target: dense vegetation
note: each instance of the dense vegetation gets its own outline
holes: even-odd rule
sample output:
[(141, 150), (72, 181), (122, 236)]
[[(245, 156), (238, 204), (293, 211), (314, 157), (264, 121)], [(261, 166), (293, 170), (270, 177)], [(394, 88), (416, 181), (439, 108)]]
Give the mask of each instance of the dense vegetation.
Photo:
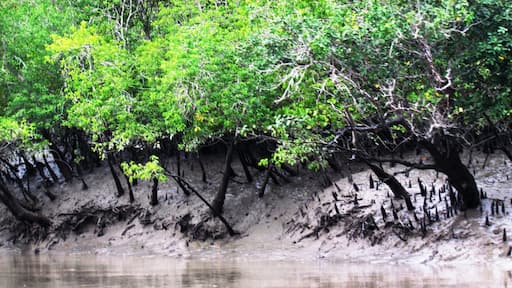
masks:
[[(112, 1), (9, 0), (0, 2), (0, 65), (0, 199), (18, 219), (49, 226), (52, 222), (27, 208), (35, 200), (14, 163), (21, 159), (27, 173), (39, 173), (48, 186), (61, 180), (69, 181), (105, 161), (109, 166), (120, 198), (128, 186), (130, 201), (134, 200), (131, 185), (138, 180), (153, 180), (152, 206), (158, 204), (158, 183), (172, 178), (189, 193), (179, 171), (165, 171), (159, 159), (186, 152), (197, 156), (203, 146), (218, 142), (226, 146), (224, 177), (215, 198), (209, 204), (214, 214), (220, 217), (230, 176), (233, 154), (237, 153), (244, 166), (258, 167), (271, 176), (298, 163), (305, 163), (315, 170), (335, 165), (340, 158), (366, 163), (383, 181), (390, 177), (377, 163), (394, 162), (416, 169), (432, 169), (445, 174), (462, 197), (462, 208), (476, 208), (479, 204), (479, 193), (473, 177), (459, 156), (463, 149), (503, 150), (512, 161), (509, 149), (512, 114), (512, 9), (507, 0), (443, 0), (431, 1), (367, 0), (363, 1), (307, 0), (260, 1), (252, 0), (215, 1), (211, 0), (116, 0)], [(414, 148), (429, 152), (429, 161), (411, 162), (395, 156)], [(394, 193), (407, 200), (409, 196), (400, 184), (389, 182)], [(61, 173), (51, 170), (53, 160)], [(246, 171), (248, 182), (253, 177)], [(259, 153), (251, 152), (256, 145)]]

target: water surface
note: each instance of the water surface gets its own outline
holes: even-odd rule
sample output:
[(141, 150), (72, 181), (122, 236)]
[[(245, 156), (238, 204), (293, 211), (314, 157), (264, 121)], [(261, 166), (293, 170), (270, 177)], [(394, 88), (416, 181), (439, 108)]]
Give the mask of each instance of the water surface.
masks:
[(8, 253), (0, 256), (0, 287), (121, 287), (125, 288), (136, 287), (242, 287), (246, 288), (267, 287), (405, 287), (512, 287), (512, 272), (502, 268), (460, 265), (450, 266), (411, 265), (336, 263), (323, 261), (311, 262), (303, 262), (279, 260), (223, 259), (179, 259), (167, 257), (132, 257), (57, 255), (25, 255)]

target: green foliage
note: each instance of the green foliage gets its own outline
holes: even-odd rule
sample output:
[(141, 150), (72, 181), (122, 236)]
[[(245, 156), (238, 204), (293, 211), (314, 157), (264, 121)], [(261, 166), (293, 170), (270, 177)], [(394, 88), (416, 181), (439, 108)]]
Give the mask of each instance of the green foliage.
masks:
[(512, 72), (510, 68), (512, 63), (512, 33), (512, 8), (509, 1), (495, 0), (486, 0), (484, 1), (474, 1), (469, 8), (474, 18), (474, 25), (459, 41), (454, 49), (464, 47), (463, 52), (458, 55), (460, 65), (456, 67), (462, 76), (457, 79), (460, 90), (456, 106), (463, 107), (469, 122), (486, 113), (494, 120), (510, 119), (512, 115), (512, 101), (511, 94)]
[(272, 98), (270, 93), (263, 91), (265, 83), (252, 63), (258, 60), (247, 43), (248, 37), (262, 25), (262, 15), (253, 14), (253, 10), (263, 8), (248, 1), (235, 4), (213, 6), (189, 1), (176, 1), (167, 7), (162, 7), (155, 21), (154, 31), (159, 31), (153, 39), (140, 46), (137, 51), (138, 66), (143, 74), (145, 89), (141, 91), (146, 103), (153, 101), (154, 110), (163, 116), (156, 126), (166, 134), (182, 133), (182, 148), (192, 151), (209, 139), (226, 135), (236, 135), (247, 136), (262, 128), (263, 123), (270, 123)]
[(42, 148), (40, 146), (44, 144), (40, 141), (40, 137), (35, 131), (35, 126), (24, 122), (19, 122), (13, 119), (4, 117), (0, 117), (0, 152), (3, 152), (4, 148), (12, 145), (11, 149), (17, 148), (22, 149), (29, 150)]
[(72, 29), (72, 33), (65, 36), (53, 36), (54, 41), (48, 48), (54, 55), (52, 60), (59, 63), (66, 80), (65, 98), (69, 101), (68, 117), (64, 125), (81, 129), (92, 135), (93, 143), (99, 152), (114, 150), (121, 151), (134, 139), (142, 139), (146, 141), (155, 141), (157, 132), (150, 126), (144, 125), (138, 117), (142, 117), (141, 112), (145, 108), (135, 94), (139, 84), (134, 73), (133, 56), (125, 49), (120, 42), (98, 34), (94, 27), (89, 27), (83, 21), (80, 26)]
[(67, 24), (71, 22), (68, 9), (64, 7), (58, 7), (54, 5), (57, 1), (44, 0), (40, 1), (13, 1), (9, 0), (0, 2), (0, 34), (2, 50), (0, 60), (1, 65), (0, 74), (0, 115), (4, 114), (12, 116), (18, 119), (25, 119), (36, 125), (38, 129), (49, 129), (57, 127), (64, 114), (64, 101), (59, 95), (62, 83), (60, 79), (57, 66), (46, 63), (45, 59), (49, 54), (44, 48), (51, 40), (50, 33), (60, 33), (68, 28)]
[[(390, 143), (405, 135), (430, 139), (457, 130), (469, 129), (464, 123), (484, 123), (483, 114), (510, 122), (512, 111), (511, 93), (512, 9), (507, 0), (365, 1), (304, 0), (262, 1), (243, 0), (221, 3), (217, 1), (13, 1), (0, 3), (0, 30), (3, 46), (0, 74), (0, 116), (7, 116), (40, 131), (52, 130), (58, 134), (62, 125), (86, 133), (100, 154), (123, 150), (139, 142), (156, 147), (163, 138), (179, 139), (182, 149), (193, 150), (212, 139), (225, 136), (234, 138), (267, 137), (276, 141), (278, 148), (268, 160), (275, 164), (309, 162), (318, 170), (332, 151), (328, 149), (338, 131), (350, 126), (371, 126), (395, 117), (404, 117), (410, 125), (397, 125), (388, 130)], [(374, 146), (383, 141), (383, 135), (372, 135), (368, 141)], [(350, 139), (344, 146), (354, 150), (358, 139)]]
[(160, 166), (158, 157), (152, 154), (149, 161), (144, 164), (136, 163), (132, 161), (128, 163), (124, 162), (120, 164), (123, 171), (123, 173), (129, 177), (129, 181), (132, 182), (136, 179), (143, 180), (150, 180), (156, 178), (159, 182), (163, 182), (167, 180), (167, 178), (164, 173), (164, 169)]

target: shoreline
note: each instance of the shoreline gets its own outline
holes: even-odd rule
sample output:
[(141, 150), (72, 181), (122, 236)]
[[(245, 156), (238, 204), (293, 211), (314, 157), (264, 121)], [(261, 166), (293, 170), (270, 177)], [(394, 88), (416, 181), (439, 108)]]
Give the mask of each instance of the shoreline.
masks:
[[(396, 226), (386, 227), (387, 223), (380, 216), (379, 208), (391, 205), (403, 205), (401, 200), (390, 198), (388, 188), (383, 186), (378, 190), (368, 188), (366, 182), (370, 172), (362, 169), (352, 173), (353, 183), (357, 183), (360, 189), (357, 193), (348, 179), (329, 174), (336, 184), (320, 190), (317, 176), (309, 172), (293, 178), (292, 184), (270, 185), (261, 200), (256, 194), (261, 175), (251, 184), (231, 184), (226, 201), (225, 216), (242, 235), (232, 238), (193, 240), (191, 231), (180, 232), (181, 227), (179, 223), (185, 215), (191, 215), (186, 229), (196, 229), (199, 225), (211, 234), (198, 235), (222, 235), (223, 226), (214, 218), (195, 196), (185, 197), (171, 181), (160, 187), (161, 204), (154, 207), (143, 205), (151, 184), (141, 182), (137, 195), (141, 211), (150, 211), (151, 224), (144, 224), (141, 217), (127, 225), (129, 219), (114, 221), (105, 227), (104, 235), (98, 237), (96, 224), (91, 223), (74, 232), (68, 231), (64, 238), (58, 238), (55, 232), (43, 240), (30, 244), (29, 252), (38, 249), (38, 254), (51, 254), (128, 255), (156, 257), (164, 256), (184, 258), (193, 257), (243, 257), (273, 259), (285, 259), (375, 263), (427, 263), (440, 264), (463, 263), (507, 265), (512, 259), (506, 255), (511, 242), (502, 240), (502, 230), (512, 231), (510, 195), (508, 195), (510, 181), (504, 178), (510, 174), (512, 164), (503, 161), (498, 153), (489, 158), (488, 169), (477, 172), (477, 182), (489, 195), (489, 199), (483, 200), (482, 209), (462, 212), (455, 216), (432, 223), (427, 227), (428, 233), (422, 237), (417, 230), (412, 231), (405, 241), (396, 235)], [(127, 199), (114, 197), (112, 181), (101, 171), (104, 167), (85, 177), (91, 189), (82, 192), (78, 181), (62, 185), (52, 192), (59, 196), (57, 201), (47, 203), (43, 210), (53, 215), (75, 211), (81, 207), (117, 207), (127, 204)], [(341, 214), (346, 216), (326, 229), (318, 231), (317, 236), (305, 237), (320, 221), (321, 215), (332, 215), (333, 191), (338, 191), (341, 198), (337, 203)], [(380, 241), (373, 245), (369, 237), (351, 236), (354, 230), (352, 226), (369, 214), (373, 215), (377, 229), (370, 235)], [(445, 181), (442, 177), (420, 171), (411, 171), (410, 179), (421, 178), (437, 187)], [(210, 182), (206, 184), (193, 183), (210, 198), (214, 192), (219, 175), (210, 175)], [(505, 214), (491, 216), (489, 212), (494, 198), (502, 199), (507, 209)], [(405, 226), (412, 217), (412, 212), (398, 208), (399, 219), (391, 222)], [(7, 235), (5, 229), (0, 235), (0, 250), (8, 250), (16, 247), (6, 241), (15, 234)], [(350, 201), (356, 193), (361, 199), (359, 205), (363, 209), (355, 209)], [(209, 171), (215, 171), (219, 162), (207, 161)], [(189, 177), (195, 177), (192, 163), (187, 163)], [(491, 217), (491, 227), (485, 225), (485, 216)], [(408, 190), (413, 195), (419, 188), (414, 186)], [(439, 204), (436, 209), (443, 215), (443, 205)], [(419, 206), (414, 213), (421, 216)], [(433, 198), (431, 206), (439, 202)], [(405, 176), (398, 176), (405, 183)]]

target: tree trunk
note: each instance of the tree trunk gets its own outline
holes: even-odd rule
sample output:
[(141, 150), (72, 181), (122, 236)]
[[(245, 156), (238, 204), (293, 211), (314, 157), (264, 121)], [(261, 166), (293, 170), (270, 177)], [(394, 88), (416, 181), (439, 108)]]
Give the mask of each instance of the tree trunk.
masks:
[(35, 176), (35, 175), (37, 171), (35, 167), (27, 158), (23, 152), (19, 152), (19, 157), (22, 158), (23, 162), (25, 166), (26, 174), (27, 172), (27, 177)]
[(512, 153), (507, 147), (510, 142), (510, 141), (509, 137), (504, 137), (499, 134), (499, 131), (494, 122), (492, 122), (492, 121), (488, 115), (484, 114), (484, 116), (486, 119), (489, 125), (492, 132), (496, 138), (496, 142), (498, 142), (498, 146), (497, 148), (503, 152), (508, 158), (511, 162), (512, 160)]
[(264, 194), (266, 187), (268, 184), (271, 172), (271, 166), (269, 163), (267, 170), (265, 171), (264, 178), (262, 185), (259, 190), (258, 197), (261, 198), (265, 195)]
[(43, 157), (44, 163), (50, 175), (53, 180), (54, 183), (58, 183), (59, 181), (59, 179), (57, 175), (53, 169), (51, 167), (49, 163), (45, 154), (43, 154)]
[[(479, 207), (480, 201), (479, 192), (474, 177), (463, 163), (459, 155), (459, 149), (455, 146), (448, 143), (443, 143), (446, 145), (435, 145), (429, 142), (424, 141), (422, 144), (429, 152), (433, 158), (435, 165), (439, 168), (439, 172), (441, 172), (448, 176), (449, 183), (459, 192), (462, 197), (461, 209), (473, 209)], [(445, 149), (441, 150), (443, 148), (437, 148), (445, 146)]]
[(181, 162), (180, 151), (178, 151), (180, 150), (176, 151), (176, 159), (177, 169), (177, 173), (180, 177), (181, 173)]
[(512, 160), (512, 152), (511, 152), (504, 146), (503, 146), (499, 148), (508, 158), (511, 162)]
[(36, 156), (32, 156), (33, 161), (36, 168), (40, 176), (43, 180), (44, 186), (47, 187), (51, 186), (54, 183), (45, 175), (44, 170), (45, 166), (43, 163), (36, 161), (38, 160), (34, 157)]
[(248, 168), (248, 164), (247, 163), (245, 154), (242, 151), (238, 150), (239, 159), (242, 165), (246, 178), (248, 183), (251, 183), (253, 180), (253, 178)]
[(75, 165), (75, 169), (77, 172), (77, 177), (82, 183), (82, 190), (88, 190), (89, 187), (88, 186), (83, 177), (83, 174), (81, 166), (73, 161), (74, 165)]
[(107, 156), (107, 160), (112, 176), (114, 180), (117, 191), (117, 197), (124, 195), (124, 190), (121, 183), (116, 171), (115, 172), (114, 164), (114, 160), (111, 154), (108, 154)]
[(52, 142), (50, 138), (47, 138), (47, 139), (49, 143), (49, 150), (55, 162), (66, 182), (68, 182), (72, 180), (72, 172), (69, 165), (67, 165), (67, 163), (64, 158), (62, 154), (55, 144)]
[(273, 166), (272, 165), (271, 173), (277, 177), (281, 178), (284, 182), (289, 183), (293, 182), (286, 176), (277, 169), (277, 167)]
[(387, 173), (380, 167), (369, 162), (366, 163), (379, 179), (381, 181), (385, 183), (392, 191), (395, 197), (404, 199), (408, 210), (411, 211), (415, 209), (411, 201), (409, 194), (403, 186), (394, 176)]
[(154, 206), (158, 204), (158, 180), (155, 176), (155, 178), (153, 178), (153, 183), (151, 197), (150, 205)]
[(339, 171), (340, 173), (341, 169), (336, 158), (335, 154), (334, 154), (330, 157), (329, 157), (326, 159), (328, 164), (333, 170), (333, 171), (338, 173)]
[(2, 162), (8, 167), (10, 171), (13, 175), (16, 183), (21, 192), (24, 197), (28, 202), (37, 203), (39, 202), (39, 200), (35, 195), (31, 193), (30, 188), (30, 178), (27, 174), (26, 180), (27, 178), (27, 184), (25, 188), (25, 186), (22, 179), (18, 176), (17, 172), (18, 172), (16, 167), (15, 167), (7, 160), (0, 158), (0, 162)]
[[(2, 158), (0, 158), (0, 162), (4, 163), (4, 165), (6, 165), (13, 176), (16, 183), (18, 187), (25, 197), (27, 196), (25, 195), (31, 195), (33, 196), (28, 190), (23, 183), (23, 180), (18, 176), (17, 172), (18, 172), (16, 167), (13, 166), (9, 161)], [(28, 197), (33, 200), (31, 201), (38, 202), (32, 197)]]
[(198, 151), (197, 156), (197, 158), (199, 163), (202, 175), (202, 182), (207, 183), (207, 177), (204, 165), (201, 159), (201, 157)]
[(128, 186), (129, 198), (130, 203), (133, 203), (135, 201), (133, 192), (132, 185), (130, 181), (128, 176), (123, 172), (120, 166), (119, 167), (120, 169), (123, 176), (124, 176), (127, 186)]
[(21, 221), (25, 221), (31, 223), (35, 223), (43, 227), (48, 227), (52, 224), (50, 220), (45, 216), (34, 213), (23, 208), (17, 199), (13, 196), (5, 185), (0, 180), (0, 201), (4, 203), (9, 210), (15, 217), (17, 219)]
[(51, 200), (49, 201), (54, 201), (56, 198), (56, 196), (47, 188), (46, 187), (44, 192), (46, 196)]
[(251, 151), (252, 150), (246, 149), (244, 152), (246, 157), (246, 161), (248, 165), (260, 171), (265, 171), (266, 169), (266, 168), (259, 165), (258, 161)]
[(220, 214), (219, 215), (216, 211), (201, 194), (182, 178), (179, 176), (174, 175), (173, 178), (182, 188), (184, 190), (190, 191), (197, 195), (203, 203), (211, 210), (215, 217), (216, 217), (224, 224), (227, 229), (230, 236), (234, 236), (240, 234), (234, 230), (229, 224), (225, 218)]
[(75, 134), (78, 148), (83, 159), (79, 164), (84, 170), (92, 171), (94, 166), (92, 162), (92, 160), (90, 156), (90, 150), (86, 139), (83, 133), (77, 132)]
[(218, 214), (222, 214), (225, 197), (229, 182), (231, 176), (230, 171), (234, 148), (234, 139), (230, 141), (227, 149), (225, 161), (224, 170), (222, 181), (219, 187), (219, 189), (212, 203), (213, 210)]

